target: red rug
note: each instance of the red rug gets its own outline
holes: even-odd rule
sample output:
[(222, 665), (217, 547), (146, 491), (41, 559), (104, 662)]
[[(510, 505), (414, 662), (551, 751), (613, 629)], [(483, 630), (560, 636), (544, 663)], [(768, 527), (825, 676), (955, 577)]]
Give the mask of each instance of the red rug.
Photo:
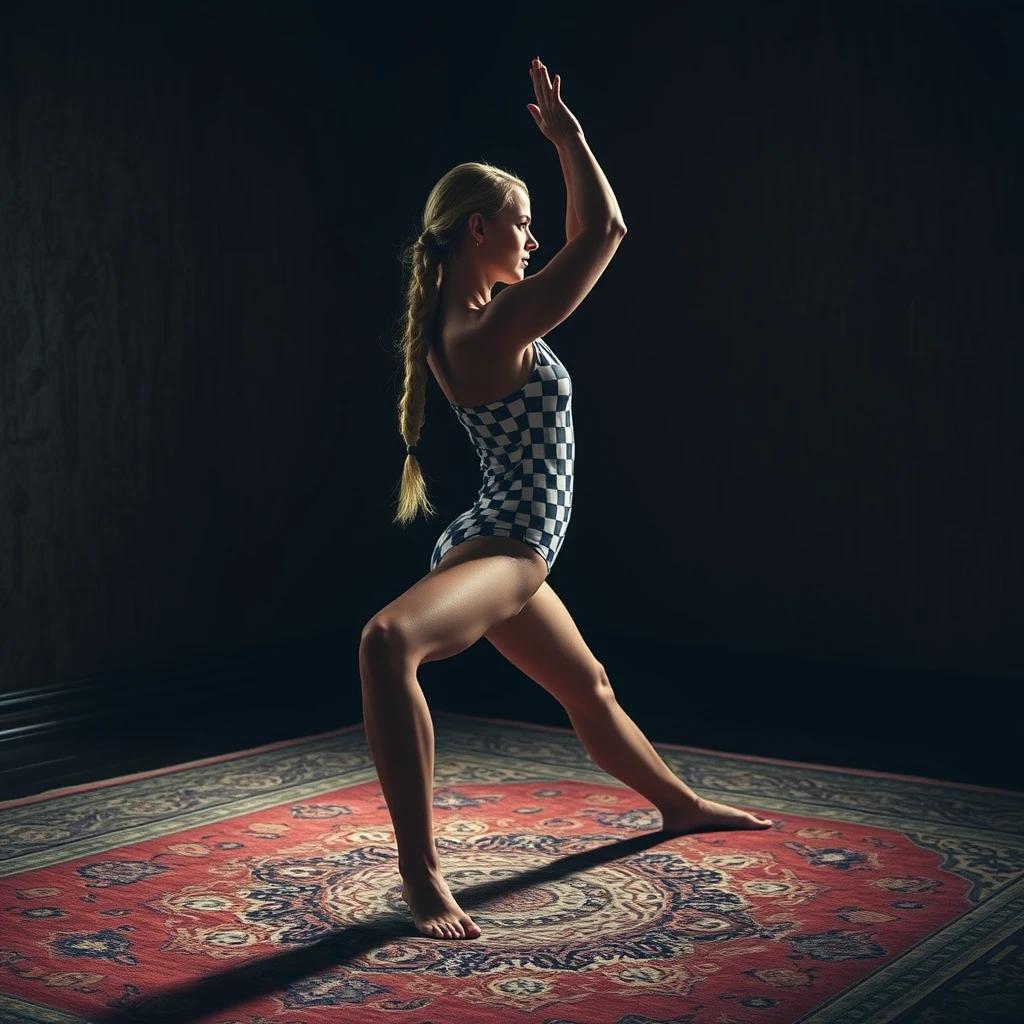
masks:
[(600, 772), (586, 757), (571, 731), (437, 713), (436, 834), (447, 881), (484, 933), (476, 940), (434, 940), (415, 932), (400, 894), (393, 832), (361, 726), (0, 804), (3, 874), (0, 931), (0, 1021), (184, 1021), (257, 1024), (372, 1021), (580, 1024), (888, 1021), (928, 998), (1018, 929), (1021, 911), (1021, 794), (919, 779), (788, 763), (657, 744), (664, 758), (700, 793), (774, 819), (772, 830), (659, 836), (660, 816), (642, 797)]

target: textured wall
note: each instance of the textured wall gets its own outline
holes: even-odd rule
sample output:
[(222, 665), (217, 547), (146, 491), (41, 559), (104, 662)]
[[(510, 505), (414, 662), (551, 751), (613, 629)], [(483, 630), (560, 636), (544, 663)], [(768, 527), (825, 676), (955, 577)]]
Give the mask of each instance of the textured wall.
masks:
[[(629, 630), (637, 639), (679, 636), (709, 645), (883, 664), (997, 673), (1024, 672), (1024, 402), (1024, 294), (1022, 268), (1021, 12), (1011, 19), (1008, 5), (892, 4), (728, 4), (699, 16), (682, 11), (631, 30), (628, 57), (642, 101), (622, 81), (606, 118), (625, 127), (609, 178), (617, 188), (626, 166), (643, 164), (656, 186), (628, 192), (622, 203), (630, 230), (610, 275), (619, 296), (616, 354), (597, 379), (578, 382), (578, 500), (563, 566), (587, 547), (599, 558), (609, 594), (628, 593)], [(607, 319), (590, 303), (576, 327), (587, 341), (607, 334)], [(567, 351), (569, 370), (581, 370), (581, 354)]]
[[(577, 494), (572, 525), (553, 580), (600, 658), (616, 637), (1001, 674), (1022, 671), (1022, 326), (1018, 21), (997, 5), (721, 4), (632, 21), (611, 58), (600, 24), (554, 15), (543, 47), (618, 196), (631, 231), (609, 271), (577, 313), (549, 337), (576, 382)], [(299, 11), (166, 5), (102, 31), (90, 22), (6, 34), (0, 72), (0, 428), (0, 688), (12, 689), (333, 626), (349, 687), (364, 619), (425, 573), (433, 539), (475, 497), (477, 464), (461, 429), (431, 384), (423, 461), (439, 517), (402, 531), (389, 523), (401, 461), (389, 345), (401, 291), (396, 254), (436, 177), (462, 159), (490, 159), (529, 180), (542, 265), (559, 247), (565, 201), (557, 160), (528, 117), (525, 67), (539, 44), (499, 32), (483, 59), (476, 28), (424, 21), (414, 32), (352, 36), (330, 3)]]
[(286, 132), (238, 75), (218, 73), (211, 58), (161, 59), (159, 38), (129, 35), (130, 47), (80, 45), (70, 32), (8, 40), (0, 108), (0, 241), (6, 273), (0, 276), (0, 476), (2, 480), (0, 599), (0, 678), (9, 690), (207, 648), (286, 634), (306, 621), (292, 597), (316, 550), (288, 549), (288, 535), (322, 482), (346, 412), (332, 390), (345, 384), (330, 261), (305, 175)]

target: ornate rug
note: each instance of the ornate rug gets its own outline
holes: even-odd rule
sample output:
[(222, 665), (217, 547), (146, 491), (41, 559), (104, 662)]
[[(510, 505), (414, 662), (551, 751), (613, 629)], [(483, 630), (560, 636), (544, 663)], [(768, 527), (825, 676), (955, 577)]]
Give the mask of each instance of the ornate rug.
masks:
[(1022, 1005), (1024, 793), (656, 744), (670, 766), (702, 795), (773, 818), (772, 830), (661, 836), (655, 808), (592, 764), (571, 730), (434, 712), (437, 742), (434, 817), (446, 880), (484, 934), (475, 940), (434, 940), (416, 932), (400, 895), (394, 836), (361, 725), (140, 774), (56, 790), (0, 804), (0, 1016), (2, 1022), (215, 1022), (221, 1024), (390, 1023), (403, 1024), (696, 1024), (1009, 1021)]

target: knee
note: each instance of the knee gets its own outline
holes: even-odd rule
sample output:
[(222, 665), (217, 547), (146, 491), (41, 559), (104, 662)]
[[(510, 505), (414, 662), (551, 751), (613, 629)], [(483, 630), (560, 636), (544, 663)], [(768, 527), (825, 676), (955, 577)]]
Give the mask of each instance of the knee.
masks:
[(385, 658), (392, 657), (405, 650), (408, 640), (407, 632), (402, 622), (390, 616), (377, 614), (366, 622), (361, 632), (359, 651), (360, 659), (371, 658)]
[(595, 694), (596, 698), (606, 702), (614, 701), (615, 695), (609, 676), (604, 665), (598, 662), (596, 668), (594, 684)]
[(596, 662), (591, 669), (569, 692), (569, 699), (573, 710), (582, 711), (607, 706), (615, 701), (615, 695), (608, 675), (602, 663)]

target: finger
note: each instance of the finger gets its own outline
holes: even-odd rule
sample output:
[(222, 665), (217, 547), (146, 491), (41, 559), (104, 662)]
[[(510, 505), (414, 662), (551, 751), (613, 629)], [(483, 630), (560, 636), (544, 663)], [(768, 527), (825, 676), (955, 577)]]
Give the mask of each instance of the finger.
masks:
[(539, 104), (543, 98), (538, 74), (536, 68), (531, 67), (530, 72), (535, 92), (535, 95)]
[(542, 63), (535, 67), (531, 67), (531, 73), (534, 75), (535, 83), (541, 92), (549, 91), (551, 85), (547, 70)]
[(548, 91), (545, 87), (541, 78), (539, 69), (531, 69), (535, 89), (535, 93), (541, 111), (546, 111), (549, 106), (550, 99)]

